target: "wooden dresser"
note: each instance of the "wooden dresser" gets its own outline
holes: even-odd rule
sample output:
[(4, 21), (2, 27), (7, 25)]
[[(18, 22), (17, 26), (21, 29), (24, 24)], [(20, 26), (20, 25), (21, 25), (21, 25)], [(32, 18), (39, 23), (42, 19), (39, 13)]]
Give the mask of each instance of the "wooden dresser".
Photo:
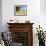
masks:
[(21, 46), (33, 46), (33, 30), (31, 29), (33, 29), (32, 25), (34, 24), (32, 23), (6, 23), (10, 26), (8, 27), (10, 32), (12, 32), (12, 36), (14, 40), (15, 38), (14, 42), (15, 41), (19, 43), (23, 43), (23, 45)]

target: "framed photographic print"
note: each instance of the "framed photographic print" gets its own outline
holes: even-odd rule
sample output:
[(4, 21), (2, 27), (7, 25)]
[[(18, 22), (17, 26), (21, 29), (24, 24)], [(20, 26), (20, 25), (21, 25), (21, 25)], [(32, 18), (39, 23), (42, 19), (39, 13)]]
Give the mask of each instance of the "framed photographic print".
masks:
[(26, 16), (27, 14), (27, 5), (14, 5), (14, 16)]

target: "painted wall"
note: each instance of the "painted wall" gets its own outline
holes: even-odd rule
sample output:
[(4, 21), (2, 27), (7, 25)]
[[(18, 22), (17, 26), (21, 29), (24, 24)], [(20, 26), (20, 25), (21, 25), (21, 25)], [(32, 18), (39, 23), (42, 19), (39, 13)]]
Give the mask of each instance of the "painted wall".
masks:
[[(6, 26), (6, 23), (11, 19), (15, 19), (19, 20), (19, 22), (25, 22), (25, 20), (30, 20), (30, 22), (37, 23), (39, 23), (39, 19), (41, 18), (39, 18), (40, 10), (40, 3), (39, 2), (41, 1), (37, 0), (39, 1), (35, 0), (36, 1), (32, 0), (22, 0), (24, 1), (20, 0), (19, 1), (17, 0), (3, 0), (2, 3), (2, 18), (3, 26)], [(27, 16), (14, 16), (14, 5), (18, 5), (16, 4), (22, 5), (20, 4), (25, 5), (27, 5)], [(6, 31), (7, 28), (4, 27)], [(31, 11), (32, 9), (32, 13)], [(18, 18), (19, 18), (20, 19), (18, 19)], [(22, 20), (22, 18), (23, 18), (23, 19)], [(37, 22), (37, 20), (38, 20), (38, 21)]]
[[(42, 26), (44, 31), (46, 31), (46, 20), (45, 22), (46, 18), (46, 0), (40, 0), (40, 25)], [(45, 42), (45, 46), (46, 46), (46, 40)]]
[(46, 0), (40, 0), (40, 6), (41, 12), (45, 14), (46, 12)]
[(46, 0), (40, 0), (40, 23), (43, 28), (44, 31), (46, 31), (46, 20), (45, 22), (46, 18)]
[[(16, 19), (20, 22), (25, 22), (25, 20), (30, 20), (31, 23), (34, 23), (33, 28), (33, 37), (34, 35), (33, 40), (33, 44), (34, 46), (38, 46), (38, 40), (36, 36), (36, 26), (37, 28), (40, 23), (41, 25), (44, 29), (45, 31), (46, 27), (45, 29), (46, 25), (46, 21), (45, 23), (46, 18), (46, 14), (43, 14), (45, 13), (41, 11), (45, 9), (42, 9), (44, 5), (41, 5), (44, 3), (43, 0), (39, 1), (41, 0), (22, 0), (24, 1), (20, 0), (2, 0), (2, 21), (3, 29), (1, 30), (6, 31), (8, 30), (8, 27), (7, 22), (12, 19)], [(22, 5), (20, 4), (25, 5), (27, 5), (27, 16), (14, 16), (14, 5), (19, 5), (17, 4)], [(32, 12), (31, 13), (31, 11), (32, 11)], [(37, 39), (37, 40), (36, 41), (36, 39)]]
[(0, 0), (0, 31), (2, 31), (2, 0)]
[[(25, 20), (30, 20), (31, 23), (34, 23), (33, 28), (33, 45), (38, 46), (38, 40), (36, 36), (36, 26), (37, 28), (40, 23), (40, 0), (22, 0), (24, 1), (20, 0), (2, 0), (2, 19), (3, 31), (7, 31), (8, 29), (8, 27), (7, 22), (11, 19), (16, 19), (20, 22), (25, 22)], [(21, 5), (21, 4), (23, 5), (27, 5), (27, 16), (14, 16), (14, 5), (18, 5), (17, 4)], [(31, 13), (31, 11), (32, 11), (32, 12)], [(36, 39), (37, 39), (37, 40), (36, 41)]]

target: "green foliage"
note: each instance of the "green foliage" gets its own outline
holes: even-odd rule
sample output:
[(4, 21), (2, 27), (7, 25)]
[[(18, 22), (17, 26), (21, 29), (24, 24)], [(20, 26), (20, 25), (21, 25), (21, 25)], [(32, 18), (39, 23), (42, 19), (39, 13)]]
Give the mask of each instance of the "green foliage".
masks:
[(45, 37), (42, 27), (41, 28), (39, 24), (39, 28), (35, 28), (37, 29), (37, 33), (36, 36), (38, 36), (38, 40), (43, 40), (44, 42), (45, 38)]

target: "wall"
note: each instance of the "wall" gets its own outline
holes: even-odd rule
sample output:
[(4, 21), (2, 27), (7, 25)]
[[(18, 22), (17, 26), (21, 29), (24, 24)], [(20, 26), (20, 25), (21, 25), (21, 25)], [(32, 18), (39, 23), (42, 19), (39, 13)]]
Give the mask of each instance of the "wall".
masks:
[(46, 20), (45, 22), (46, 18), (46, 0), (40, 0), (40, 23), (43, 28), (44, 31), (46, 31)]
[(2, 0), (0, 0), (0, 31), (2, 31)]
[[(39, 1), (35, 0), (36, 1), (32, 0), (31, 1), (29, 0), (23, 0), (25, 1), (19, 0), (20, 1), (14, 0), (3, 0), (2, 3), (2, 18), (3, 26), (5, 26), (8, 20), (9, 21), (11, 19), (15, 19), (19, 20), (19, 22), (23, 22), (27, 19), (28, 19), (32, 22), (37, 23), (38, 22), (39, 24), (39, 20), (40, 8), (40, 3), (39, 2), (41, 1), (37, 0)], [(19, 5), (23, 4), (21, 5), (26, 4), (27, 6), (27, 16), (14, 16), (14, 5), (16, 5), (17, 4), (21, 4)], [(32, 8), (32, 12), (31, 14), (31, 10)], [(36, 4), (36, 2), (37, 2), (37, 3)], [(37, 5), (38, 5), (38, 6), (37, 7)], [(19, 18), (20, 19), (18, 19), (18, 18)], [(22, 20), (22, 18), (23, 18), (23, 19)], [(37, 20), (38, 20), (38, 21), (37, 22)], [(6, 29), (6, 28), (5, 27), (5, 29)]]
[[(46, 1), (44, 0), (22, 0), (24, 1), (20, 0), (2, 0), (2, 21), (3, 29), (1, 30), (6, 31), (8, 30), (7, 22), (11, 19), (15, 19), (19, 20), (19, 22), (25, 22), (25, 20), (30, 20), (31, 23), (34, 23), (33, 28), (33, 44), (34, 46), (38, 46), (38, 40), (36, 36), (36, 27), (38, 27), (39, 23), (43, 28), (45, 32), (46, 28), (46, 20), (45, 22), (46, 18), (46, 11), (45, 7), (46, 9), (45, 3)], [(14, 16), (14, 5), (18, 5), (16, 4), (22, 5), (20, 4), (24, 5), (27, 5), (27, 16)], [(32, 12), (31, 13), (31, 11), (32, 11)], [(18, 19), (18, 18), (19, 18), (20, 19)]]
[[(25, 20), (30, 20), (31, 23), (34, 23), (33, 28), (33, 44), (34, 46), (38, 46), (38, 40), (36, 36), (36, 26), (37, 28), (40, 23), (40, 0), (22, 0), (24, 1), (20, 0), (2, 0), (2, 19), (3, 31), (7, 31), (8, 29), (7, 22), (11, 19), (16, 19), (20, 21), (18, 22), (25, 22)], [(27, 5), (27, 16), (14, 16), (14, 5), (18, 5), (16, 4), (22, 5), (20, 4), (25, 5)], [(31, 13), (31, 11), (32, 11), (32, 12)], [(36, 41), (36, 39), (37, 39), (37, 40)]]
[(40, 0), (40, 6), (41, 12), (45, 14), (46, 12), (46, 0)]
[[(40, 24), (43, 28), (43, 31), (46, 31), (46, 20), (45, 22), (46, 18), (46, 0), (40, 0)], [(45, 42), (45, 46), (46, 46), (46, 40)]]
[[(40, 22), (40, 16), (39, 18), (40, 14), (40, 0), (34, 0), (36, 1), (32, 0), (22, 0), (24, 1), (20, 0), (19, 1), (17, 0), (2, 0), (2, 19), (3, 31), (6, 31), (7, 29), (7, 22), (11, 19), (15, 19), (19, 20), (19, 22), (24, 22), (24, 21), (29, 19), (31, 23), (34, 23), (33, 28), (33, 33), (35, 36), (36, 32), (36, 27), (38, 27), (38, 25)], [(26, 3), (27, 7), (27, 16), (14, 16), (14, 5), (16, 5), (17, 4), (21, 4), (19, 5), (23, 4), (22, 5), (24, 4), (25, 5)], [(32, 45), (38, 46), (38, 40), (35, 40), (38, 38), (34, 38), (37, 36), (33, 37), (34, 40), (34, 44)], [(32, 12), (31, 14), (31, 10), (32, 8)], [(18, 18), (19, 18), (20, 19), (18, 19)], [(23, 18), (23, 19), (22, 20), (22, 18)]]

